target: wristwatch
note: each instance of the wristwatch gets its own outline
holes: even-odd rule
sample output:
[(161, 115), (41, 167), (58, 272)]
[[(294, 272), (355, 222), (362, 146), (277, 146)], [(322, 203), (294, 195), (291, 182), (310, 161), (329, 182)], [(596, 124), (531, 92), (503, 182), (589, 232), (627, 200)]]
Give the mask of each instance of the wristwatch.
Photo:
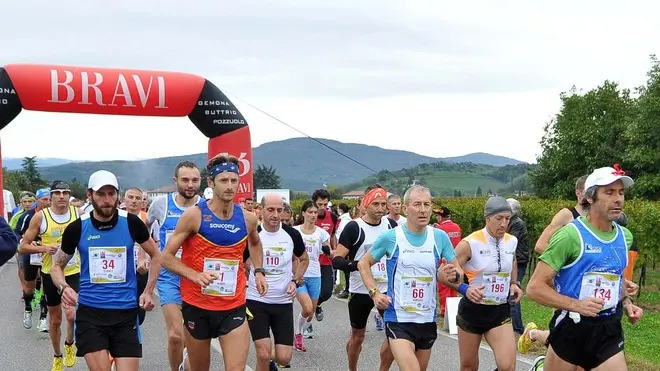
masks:
[(256, 268), (255, 267), (254, 272), (255, 277), (257, 273), (261, 273), (265, 278), (265, 270), (262, 268)]
[(518, 286), (521, 290), (522, 289), (521, 284), (519, 281), (512, 281), (511, 284), (514, 285)]
[(292, 279), (292, 282), (295, 283), (297, 288), (299, 288), (303, 286), (304, 282), (303, 280)]
[(61, 296), (64, 290), (65, 289), (71, 286), (65, 285), (59, 285), (58, 290), (57, 288), (58, 295), (60, 295)]

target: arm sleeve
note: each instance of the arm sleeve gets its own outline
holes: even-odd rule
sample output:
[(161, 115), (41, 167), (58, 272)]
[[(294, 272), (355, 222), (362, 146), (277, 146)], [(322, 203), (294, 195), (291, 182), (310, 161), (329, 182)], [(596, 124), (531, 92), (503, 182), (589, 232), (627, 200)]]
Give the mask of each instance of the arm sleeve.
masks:
[(82, 222), (80, 218), (78, 218), (68, 225), (65, 229), (62, 236), (61, 247), (60, 247), (63, 252), (69, 255), (73, 255), (79, 244), (82, 230)]
[(165, 196), (160, 196), (153, 201), (148, 210), (147, 215), (147, 220), (150, 225), (157, 219), (161, 224), (165, 216), (166, 208), (166, 203), (168, 195), (163, 195)]
[(440, 251), (442, 259), (443, 258), (448, 262), (453, 261), (456, 257), (454, 249), (450, 239), (447, 233), (437, 228), (433, 228), (435, 241), (439, 242)]
[(291, 227), (287, 225), (283, 225), (282, 227), (287, 234), (289, 235), (292, 240), (293, 244), (293, 252), (296, 257), (299, 257), (303, 255), (306, 249), (304, 242), (300, 233), (296, 229)]
[(338, 243), (350, 250), (351, 250), (354, 245), (358, 242), (359, 232), (360, 226), (354, 221), (350, 221), (344, 226), (340, 235)]
[(150, 234), (144, 222), (136, 215), (129, 213), (128, 212), (127, 219), (128, 226), (131, 236), (136, 243), (141, 244), (145, 242), (150, 238)]
[(379, 235), (379, 236), (373, 244), (369, 251), (374, 260), (379, 261), (385, 256), (391, 257), (396, 243), (396, 236), (394, 230), (395, 229), (391, 229)]
[(14, 256), (17, 250), (18, 246), (18, 240), (14, 231), (4, 218), (0, 218), (0, 266), (4, 265), (8, 261)]
[(549, 246), (539, 259), (549, 265), (555, 272), (559, 272), (561, 268), (571, 263), (579, 256), (581, 248), (578, 233), (574, 226), (572, 224), (568, 224), (554, 233), (550, 240)]

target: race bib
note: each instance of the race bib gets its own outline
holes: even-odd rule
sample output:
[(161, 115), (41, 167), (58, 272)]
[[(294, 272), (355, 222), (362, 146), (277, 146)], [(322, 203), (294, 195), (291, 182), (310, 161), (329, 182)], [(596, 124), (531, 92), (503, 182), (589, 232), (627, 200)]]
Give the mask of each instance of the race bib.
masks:
[(620, 282), (621, 276), (615, 274), (600, 272), (590, 272), (583, 275), (579, 299), (583, 300), (589, 297), (603, 298), (604, 302), (603, 310), (607, 310), (616, 307), (619, 301)]
[(264, 246), (263, 249), (264, 258), (263, 259), (263, 263), (266, 275), (275, 276), (281, 276), (285, 274), (285, 270), (281, 266), (284, 262), (284, 256), (287, 248), (281, 247), (268, 247)]
[(30, 254), (30, 265), (37, 266), (41, 266), (43, 261), (43, 256), (41, 253), (38, 253), (34, 254)]
[(134, 264), (137, 269), (139, 257), (140, 245), (136, 243), (135, 242), (133, 251), (134, 253)]
[[(173, 231), (168, 231), (170, 230), (166, 231), (166, 239), (165, 243), (166, 247), (168, 242), (169, 242), (170, 236), (175, 232)], [(182, 246), (181, 248), (180, 246), (175, 255), (176, 257), (176, 258), (180, 260), (182, 255)]]
[(374, 278), (377, 283), (386, 283), (388, 282), (388, 278), (386, 266), (386, 260), (384, 256), (382, 259), (371, 267), (372, 274)]
[(216, 278), (208, 287), (202, 289), (203, 294), (211, 296), (233, 296), (236, 294), (237, 280), (237, 276), (239, 268), (239, 260), (234, 260), (210, 258), (204, 258), (204, 272), (213, 274)]
[(89, 247), (90, 274), (90, 282), (99, 284), (114, 283), (122, 283), (126, 281), (127, 247)]
[(421, 276), (417, 277), (401, 277), (400, 282), (401, 305), (406, 312), (412, 312), (423, 313), (435, 310), (431, 305), (432, 300), (434, 293), (433, 281), (434, 281), (432, 276)]
[(481, 304), (488, 305), (499, 305), (508, 302), (510, 279), (510, 272), (497, 272), (495, 273), (482, 273), (482, 282), (484, 286), (484, 297), (481, 302)]

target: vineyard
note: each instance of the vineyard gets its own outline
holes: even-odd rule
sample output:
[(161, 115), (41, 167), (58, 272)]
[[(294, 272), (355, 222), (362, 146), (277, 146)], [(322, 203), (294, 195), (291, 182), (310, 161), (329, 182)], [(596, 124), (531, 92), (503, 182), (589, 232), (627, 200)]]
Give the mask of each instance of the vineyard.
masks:
[[(647, 265), (654, 270), (660, 261), (660, 202), (640, 200), (632, 200), (625, 203), (624, 209), (629, 221), (628, 227), (637, 239), (640, 255), (637, 266)], [(526, 223), (530, 239), (530, 245), (532, 249), (543, 230), (550, 222), (555, 213), (562, 208), (576, 205), (575, 201), (538, 199), (534, 198), (521, 198), (522, 218)], [(473, 231), (484, 228), (483, 208), (487, 198), (454, 198), (434, 199), (434, 203), (449, 208), (452, 212), (452, 218), (462, 229), (464, 236)], [(332, 200), (333, 205), (337, 205), (342, 202), (348, 204), (351, 211), (355, 205), (356, 200)], [(303, 200), (294, 200), (291, 205), (295, 214), (299, 213)]]

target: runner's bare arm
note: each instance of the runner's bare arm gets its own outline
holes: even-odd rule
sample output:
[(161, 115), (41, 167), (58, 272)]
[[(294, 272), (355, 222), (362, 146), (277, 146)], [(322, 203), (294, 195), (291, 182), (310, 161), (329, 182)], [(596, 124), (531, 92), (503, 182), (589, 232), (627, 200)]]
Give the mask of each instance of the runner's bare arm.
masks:
[(378, 262), (371, 256), (371, 251), (367, 251), (367, 253), (361, 258), (357, 264), (357, 268), (360, 274), (362, 280), (366, 288), (370, 289), (378, 287), (372, 272), (371, 267)]
[(298, 280), (302, 279), (308, 267), (309, 263), (309, 256), (306, 251), (306, 247), (302, 237), (299, 232), (292, 228), (291, 236), (293, 244), (293, 250), (294, 256), (292, 265), (293, 267), (293, 273), (294, 279)]
[(540, 259), (526, 287), (526, 292), (529, 298), (541, 305), (548, 307), (568, 310), (573, 312), (579, 301), (561, 294), (556, 291), (554, 285), (554, 280), (556, 273), (552, 267)]
[(199, 273), (193, 269), (187, 266), (176, 257), (176, 253), (188, 237), (198, 232), (201, 221), (201, 210), (197, 207), (193, 207), (184, 212), (179, 219), (174, 230), (161, 254), (161, 263), (163, 267), (176, 274), (192, 281), (192, 277)]
[(161, 264), (162, 256), (158, 247), (155, 241), (150, 237), (148, 240), (141, 244), (140, 243), (141, 250), (138, 254), (147, 254), (150, 256), (151, 260), (149, 268), (148, 279), (145, 289), (145, 292), (153, 293), (157, 279), (159, 275), (161, 268)]
[(257, 217), (254, 213), (247, 212), (243, 209), (248, 236), (248, 245), (249, 253), (252, 264), (255, 269), (263, 268), (263, 249), (261, 241), (257, 229), (259, 221)]
[(337, 246), (337, 243), (336, 234), (334, 233), (331, 234), (330, 243), (330, 247), (332, 250), (336, 250)]
[[(462, 239), (457, 245), (455, 249), (456, 258), (448, 263), (454, 264), (457, 270), (461, 276), (465, 273), (462, 268), (471, 258), (471, 249), (468, 241)], [(463, 281), (459, 279), (459, 281), (454, 283), (446, 281), (443, 278), (441, 274), (439, 278), (441, 283), (452, 290), (457, 291), (458, 287)]]
[(294, 264), (294, 279), (299, 280), (303, 278), (303, 276), (307, 269), (309, 264), (309, 256), (305, 250), (302, 255), (296, 259), (299, 262), (296, 264)]
[(59, 249), (54, 256), (54, 262), (51, 268), (50, 274), (53, 282), (56, 287), (60, 287), (60, 285), (67, 285), (64, 273), (64, 268), (74, 256), (74, 254), (69, 254)]
[(26, 231), (23, 235), (19, 248), (19, 255), (33, 254), (40, 253), (45, 253), (48, 249), (44, 246), (40, 246), (32, 244), (36, 239), (39, 234), (41, 223), (42, 223), (43, 213), (39, 210), (32, 218)]
[(535, 247), (535, 251), (539, 254), (541, 254), (548, 248), (552, 235), (560, 229), (571, 221), (573, 217), (569, 209), (564, 208), (557, 213), (553, 218), (551, 222), (544, 230), (537, 241)]

